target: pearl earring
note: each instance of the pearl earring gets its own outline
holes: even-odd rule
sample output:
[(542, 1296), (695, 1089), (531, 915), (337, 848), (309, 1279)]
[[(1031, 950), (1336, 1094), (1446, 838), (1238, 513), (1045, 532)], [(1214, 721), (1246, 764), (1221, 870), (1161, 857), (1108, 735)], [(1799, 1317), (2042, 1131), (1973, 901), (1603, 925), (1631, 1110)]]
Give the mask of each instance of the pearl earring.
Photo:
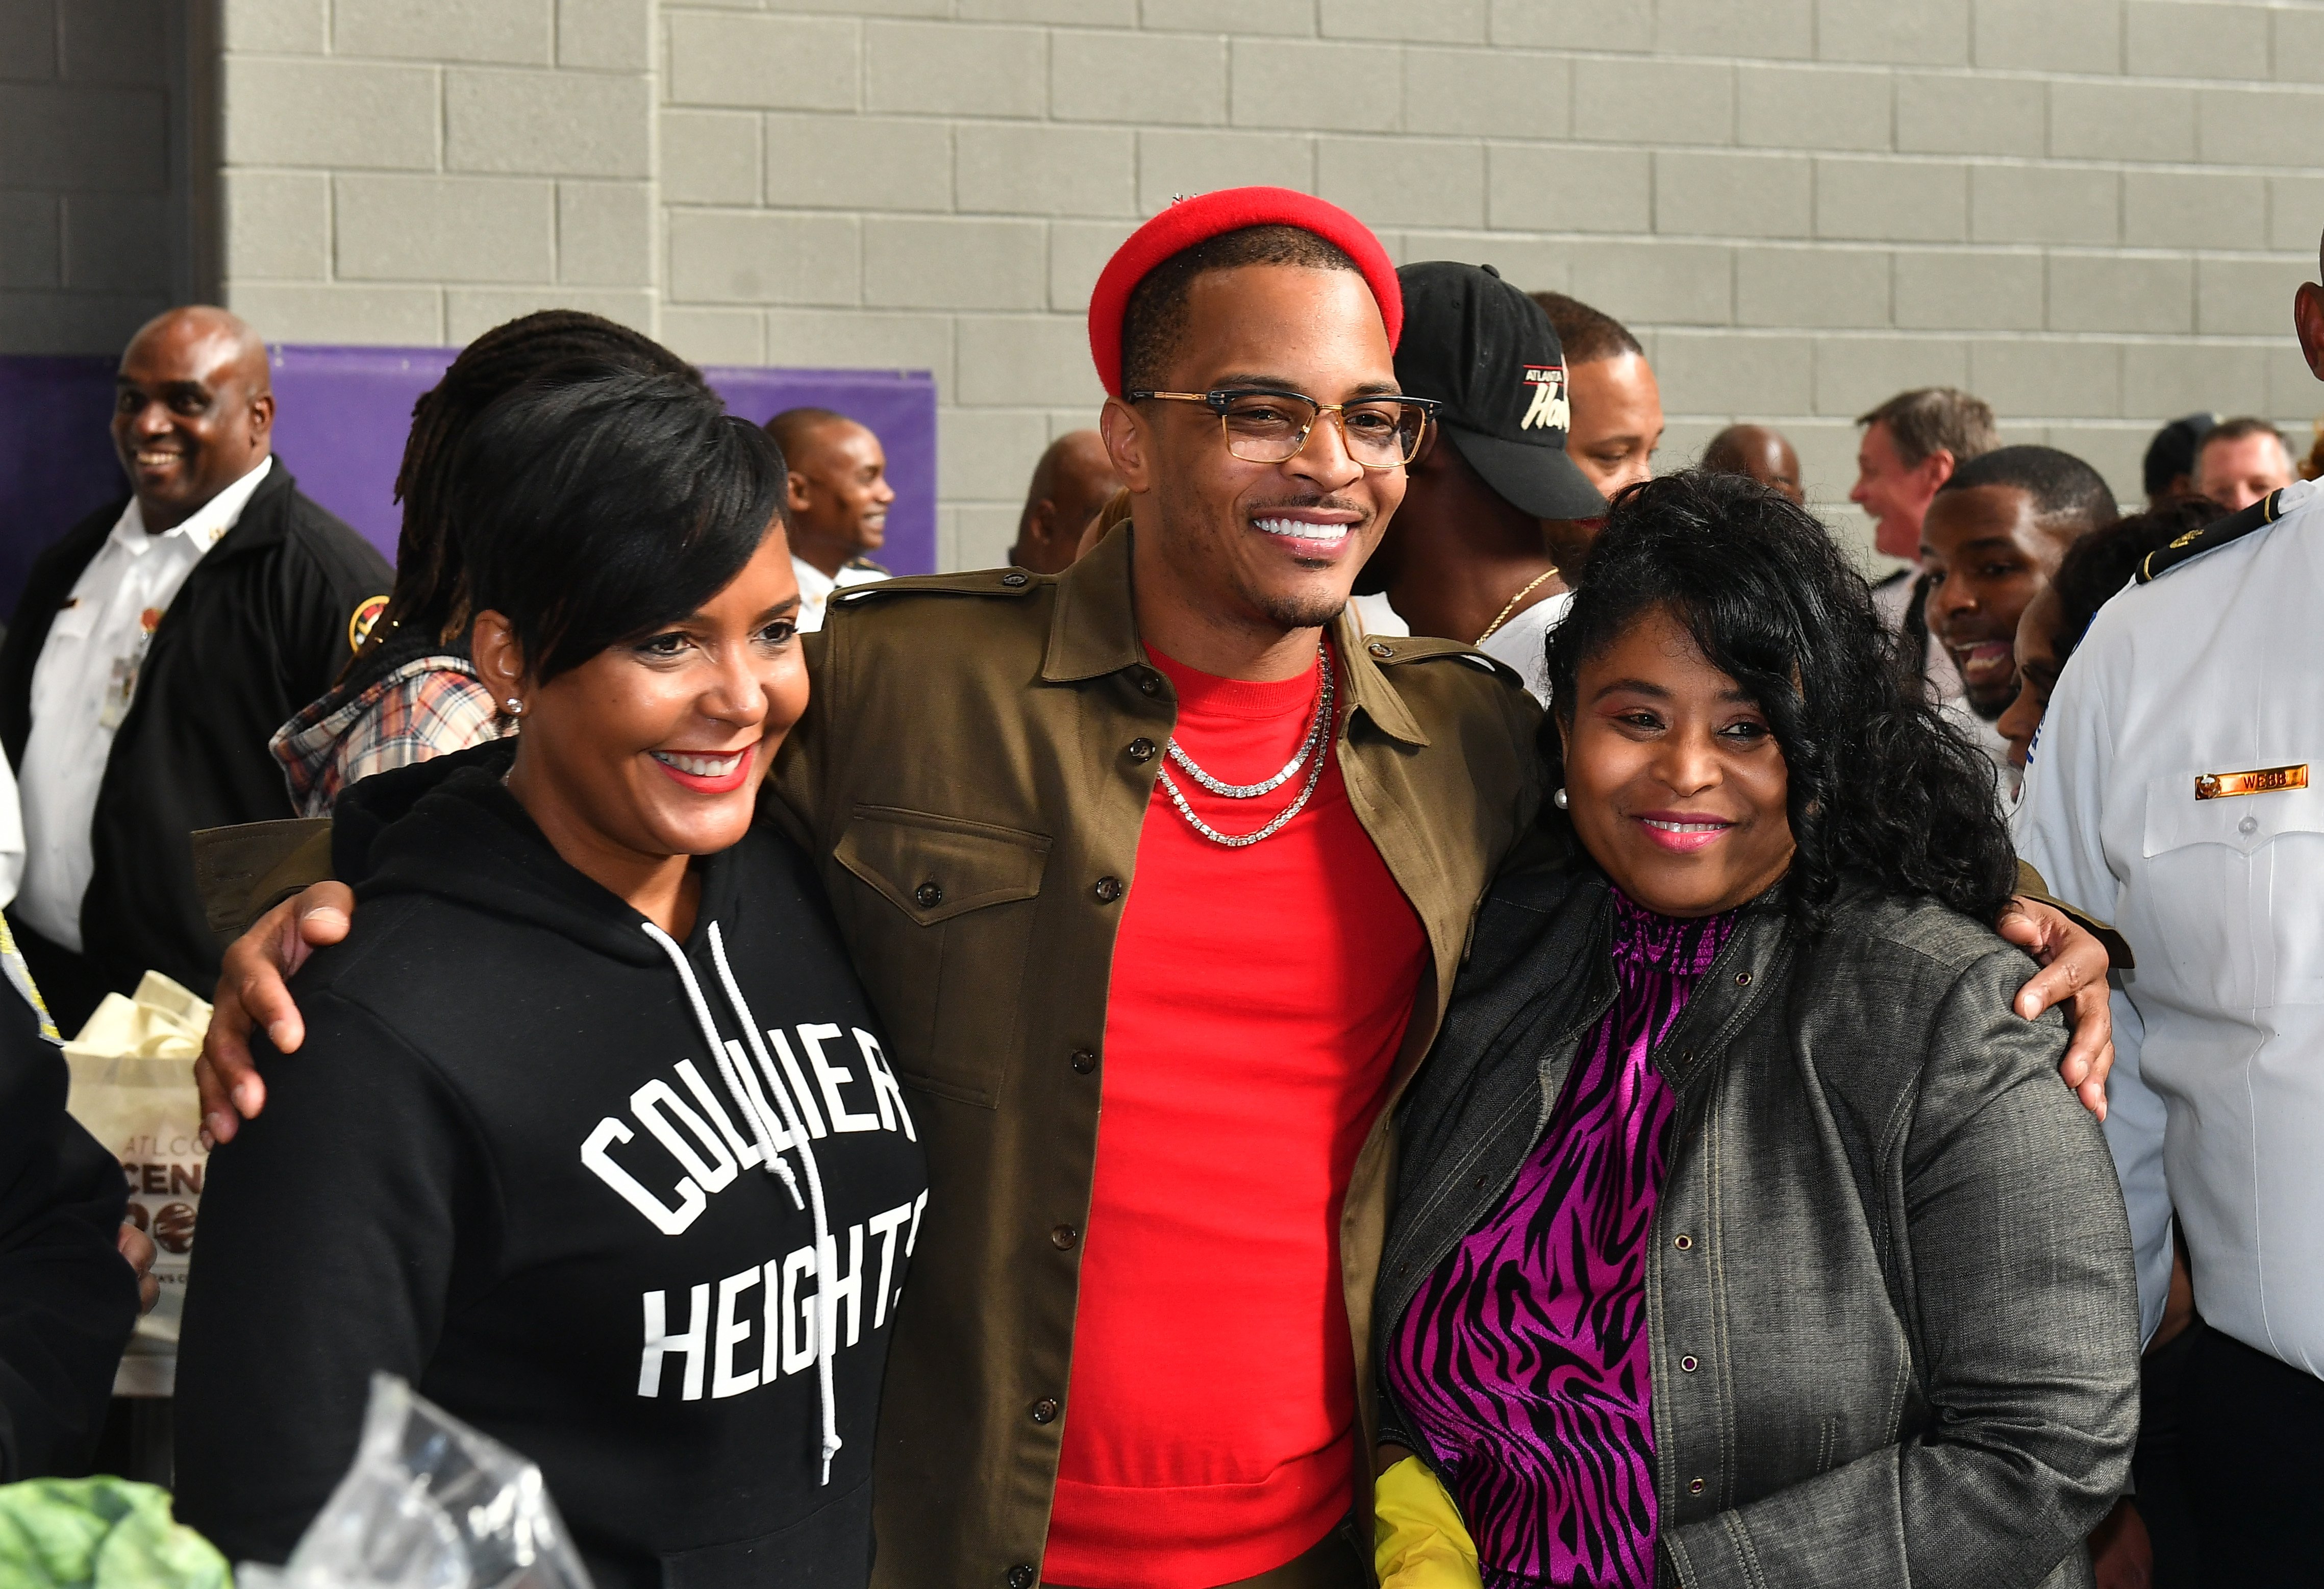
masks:
[(1562, 786), (1555, 790), (1552, 797), (1553, 802), (1557, 808), (1563, 810), (1569, 808), (1569, 799), (1567, 790)]

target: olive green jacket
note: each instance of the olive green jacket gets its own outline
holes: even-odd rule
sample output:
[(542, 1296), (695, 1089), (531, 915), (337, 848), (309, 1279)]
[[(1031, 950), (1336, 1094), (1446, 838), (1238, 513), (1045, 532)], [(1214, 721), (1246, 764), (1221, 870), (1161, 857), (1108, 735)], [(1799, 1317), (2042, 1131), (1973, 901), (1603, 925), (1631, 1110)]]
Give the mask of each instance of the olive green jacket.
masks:
[[(771, 773), (778, 809), (817, 857), (843, 932), (882, 1021), (929, 1158), (932, 1188), (888, 1366), (875, 1460), (879, 1586), (1029, 1585), (1040, 1563), (1064, 1430), (1081, 1257), (1095, 1156), (1112, 949), (1176, 699), (1139, 644), (1131, 604), (1129, 531), (1117, 531), (1061, 577), (990, 571), (857, 586), (835, 599), (824, 631), (807, 638), (814, 692)], [(1435, 1035), (1478, 904), (1498, 869), (1531, 827), (1539, 798), (1536, 707), (1510, 675), (1464, 646), (1422, 638), (1365, 642), (1343, 618), (1333, 627), (1345, 701), (1335, 748), (1355, 813), (1423, 923), (1431, 949), (1388, 1093), (1400, 1094)], [(1385, 1108), (1355, 1163), (1339, 1233), (1351, 1362), (1367, 1387), (1369, 1319), (1393, 1164)]]

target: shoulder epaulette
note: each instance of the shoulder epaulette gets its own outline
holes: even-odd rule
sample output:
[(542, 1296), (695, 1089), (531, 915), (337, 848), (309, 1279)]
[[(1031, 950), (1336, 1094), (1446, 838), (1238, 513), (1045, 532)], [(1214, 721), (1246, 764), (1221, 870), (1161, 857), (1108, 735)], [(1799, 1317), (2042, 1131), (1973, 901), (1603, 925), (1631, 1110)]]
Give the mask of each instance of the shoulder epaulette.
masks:
[(1450, 639), (1419, 636), (1377, 636), (1368, 639), (1366, 649), (1376, 662), (1388, 665), (1448, 658), (1466, 662), (1490, 673), (1503, 673), (1515, 679), (1515, 671), (1473, 647)]
[(834, 593), (831, 605), (852, 606), (878, 598), (922, 594), (964, 596), (1013, 596), (1028, 594), (1051, 580), (1018, 568), (996, 568), (944, 574), (897, 577), (883, 580), (845, 587)]
[(2182, 534), (2146, 556), (2135, 573), (2136, 583), (2146, 584), (2178, 565), (2208, 551), (2222, 547), (2272, 523), (2279, 515), (2284, 489), (2281, 488), (2242, 511)]

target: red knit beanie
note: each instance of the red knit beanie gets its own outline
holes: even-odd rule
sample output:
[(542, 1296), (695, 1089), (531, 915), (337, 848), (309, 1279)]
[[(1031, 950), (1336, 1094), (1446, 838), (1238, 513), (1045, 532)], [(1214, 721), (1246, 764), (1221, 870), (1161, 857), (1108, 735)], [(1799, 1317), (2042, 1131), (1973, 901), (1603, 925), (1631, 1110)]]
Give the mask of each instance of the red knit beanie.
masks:
[(1319, 199), (1279, 187), (1244, 187), (1176, 200), (1131, 235), (1108, 262), (1093, 291), (1087, 316), (1091, 351), (1102, 383), (1110, 395), (1121, 395), (1122, 321), (1132, 291), (1153, 269), (1181, 251), (1222, 234), (1252, 226), (1279, 224), (1309, 232), (1334, 245), (1357, 263), (1379, 305), (1391, 351), (1397, 346), (1403, 317), (1400, 290), (1394, 265), (1373, 233), (1348, 212)]

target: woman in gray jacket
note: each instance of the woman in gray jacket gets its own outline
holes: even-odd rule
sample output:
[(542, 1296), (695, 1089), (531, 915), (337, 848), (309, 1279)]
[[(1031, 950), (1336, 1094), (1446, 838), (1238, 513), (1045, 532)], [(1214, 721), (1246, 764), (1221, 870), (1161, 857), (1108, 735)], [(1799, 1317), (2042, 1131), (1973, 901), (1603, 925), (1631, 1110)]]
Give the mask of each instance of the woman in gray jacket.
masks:
[[(1383, 1395), (1381, 1568), (1389, 1589), (1462, 1581), (1491, 1586), (2024, 1584), (2088, 1581), (2082, 1539), (2124, 1482), (2136, 1420), (2137, 1312), (2126, 1226), (2100, 1131), (2058, 1076), (2061, 1027), (2012, 1012), (2025, 958), (1988, 929), (2010, 893), (2014, 862), (1982, 757), (1938, 722), (1878, 622), (1866, 588), (1811, 515), (1747, 480), (1688, 473), (1648, 483), (1618, 499), (1548, 659), (1555, 704), (1543, 744), (1582, 851), (1564, 865), (1505, 878), (1481, 910), (1462, 982), (1428, 1068), (1400, 1113), (1401, 1181), (1372, 1330)], [(1434, 1514), (1436, 1554), (1410, 1547)]]

